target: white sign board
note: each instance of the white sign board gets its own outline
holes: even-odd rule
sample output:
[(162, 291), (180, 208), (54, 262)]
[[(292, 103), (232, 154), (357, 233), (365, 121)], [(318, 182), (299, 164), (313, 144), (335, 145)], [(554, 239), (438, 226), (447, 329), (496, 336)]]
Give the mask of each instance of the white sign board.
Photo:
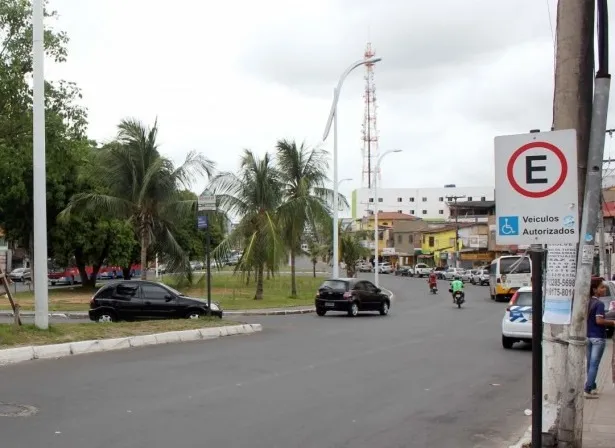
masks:
[(205, 190), (198, 198), (198, 211), (216, 211), (216, 196), (207, 190)]
[(543, 322), (551, 324), (570, 324), (571, 318), (573, 295), (576, 277), (576, 266), (577, 250), (575, 244), (563, 244), (561, 245), (549, 245), (548, 248), (546, 272), (546, 282), (544, 306)]
[(578, 212), (577, 147), (575, 130), (561, 130), (549, 132), (495, 137), (495, 154), (496, 244), (503, 245), (544, 244), (564, 244), (579, 242)]

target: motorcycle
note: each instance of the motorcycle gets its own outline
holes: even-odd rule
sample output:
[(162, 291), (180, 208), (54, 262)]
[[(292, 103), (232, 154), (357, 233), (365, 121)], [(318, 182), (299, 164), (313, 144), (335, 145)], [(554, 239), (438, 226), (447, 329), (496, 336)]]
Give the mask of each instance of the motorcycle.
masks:
[(464, 293), (460, 291), (456, 291), (458, 292), (453, 293), (454, 300), (459, 309), (460, 307), (461, 309), (461, 304), (464, 303), (465, 299), (464, 298)]
[(431, 285), (430, 288), (430, 292), (433, 294), (437, 294), (437, 286), (435, 285)]

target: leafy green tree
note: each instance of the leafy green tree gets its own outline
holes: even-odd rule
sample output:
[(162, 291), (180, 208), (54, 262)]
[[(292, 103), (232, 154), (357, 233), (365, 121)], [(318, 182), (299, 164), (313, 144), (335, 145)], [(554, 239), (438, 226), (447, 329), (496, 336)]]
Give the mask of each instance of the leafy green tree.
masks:
[(315, 238), (311, 238), (308, 243), (307, 255), (308, 255), (312, 264), (313, 270), (313, 277), (316, 278), (316, 266), (319, 261), (328, 261), (329, 248), (328, 245), (324, 244)]
[(249, 150), (245, 150), (240, 162), (239, 174), (228, 172), (219, 174), (212, 180), (212, 187), (218, 198), (220, 208), (229, 215), (238, 216), (240, 220), (237, 226), (214, 251), (216, 258), (225, 258), (232, 248), (243, 247), (243, 254), (234, 272), (255, 273), (256, 285), (255, 300), (262, 300), (264, 295), (264, 270), (273, 271), (279, 266), (280, 261), (285, 255), (285, 246), (281, 238), (277, 212), (282, 202), (283, 195), (281, 177), (268, 153), (261, 159)]
[[(0, 225), (11, 240), (18, 241), (27, 247), (31, 247), (33, 226), (32, 175), (32, 94), (29, 84), (32, 72), (32, 55), (31, 2), (27, 0), (6, 0), (0, 3)], [(81, 94), (73, 83), (61, 81), (54, 83), (46, 82), (46, 124), (47, 206), (48, 228), (54, 228), (56, 215), (65, 205), (68, 199), (78, 189), (74, 181), (80, 160), (88, 146), (85, 136), (86, 111), (76, 103)], [(47, 58), (62, 63), (66, 58), (66, 45), (68, 41), (66, 34), (47, 27), (45, 33), (45, 48)], [(46, 11), (47, 24), (56, 17), (56, 12)]]
[(117, 219), (129, 221), (133, 227), (140, 246), (141, 278), (145, 280), (149, 249), (154, 253), (164, 253), (171, 264), (176, 266), (185, 265), (187, 261), (186, 253), (175, 239), (176, 222), (195, 213), (196, 201), (192, 199), (186, 200), (181, 197), (181, 189), (187, 189), (195, 178), (200, 175), (212, 176), (214, 163), (202, 155), (195, 152), (190, 152), (181, 166), (177, 167), (168, 159), (160, 155), (157, 142), (158, 128), (157, 121), (151, 128), (134, 119), (125, 119), (120, 122), (116, 141), (100, 152), (100, 177), (108, 193), (88, 192), (75, 194), (62, 214), (69, 217), (74, 211), (89, 210), (100, 210)]
[(356, 263), (363, 258), (369, 257), (370, 253), (369, 249), (362, 245), (362, 241), (365, 237), (359, 232), (353, 232), (349, 226), (346, 227), (340, 230), (339, 238), (340, 248), (340, 259), (346, 266), (347, 276), (351, 278), (356, 276)]
[(321, 150), (307, 148), (303, 143), (299, 146), (293, 141), (281, 140), (276, 143), (277, 155), (277, 161), (283, 193), (283, 201), (278, 212), (281, 225), (282, 236), (290, 253), (291, 277), (291, 297), (297, 297), (296, 276), (296, 255), (301, 252), (301, 245), (306, 229), (311, 224), (313, 228), (315, 223), (322, 224), (330, 221), (330, 206), (333, 202), (333, 191), (324, 186), (328, 179), (326, 173), (328, 166), (326, 161), (327, 153)]

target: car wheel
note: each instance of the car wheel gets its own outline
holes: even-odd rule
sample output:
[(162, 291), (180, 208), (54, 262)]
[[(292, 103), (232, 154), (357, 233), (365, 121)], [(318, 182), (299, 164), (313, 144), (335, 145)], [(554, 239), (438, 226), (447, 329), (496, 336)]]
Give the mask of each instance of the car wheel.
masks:
[(316, 314), (321, 317), (326, 315), (326, 313), (327, 311), (323, 309), (317, 308), (316, 310)]
[(191, 310), (186, 314), (186, 318), (189, 319), (199, 319), (204, 314), (203, 311), (199, 310)]
[(100, 323), (105, 323), (116, 322), (117, 320), (116, 314), (110, 311), (101, 311), (103, 312), (99, 312), (96, 321)]
[(502, 345), (504, 349), (512, 349), (514, 342), (515, 341), (511, 338), (502, 335)]
[(381, 306), (380, 311), (379, 309), (380, 315), (384, 316), (389, 314), (389, 303), (386, 301), (384, 301)]
[(351, 317), (355, 317), (358, 315), (359, 311), (358, 303), (357, 302), (353, 302), (349, 310), (348, 311), (348, 315)]

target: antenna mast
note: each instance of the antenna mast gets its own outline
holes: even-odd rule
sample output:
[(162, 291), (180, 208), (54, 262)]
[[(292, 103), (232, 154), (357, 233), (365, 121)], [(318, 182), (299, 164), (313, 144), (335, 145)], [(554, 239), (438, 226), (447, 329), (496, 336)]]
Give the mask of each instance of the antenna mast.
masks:
[[(362, 152), (363, 160), (362, 183), (364, 187), (371, 188), (375, 176), (377, 175), (379, 180), (381, 179), (380, 172), (376, 173), (375, 168), (376, 162), (379, 156), (377, 118), (376, 89), (374, 79), (374, 64), (365, 64), (365, 68), (366, 72), (364, 77), (365, 81), (364, 102), (364, 119), (362, 127), (362, 137), (363, 145)], [(364, 54), (364, 59), (367, 60), (372, 58), (376, 55), (368, 41)]]

